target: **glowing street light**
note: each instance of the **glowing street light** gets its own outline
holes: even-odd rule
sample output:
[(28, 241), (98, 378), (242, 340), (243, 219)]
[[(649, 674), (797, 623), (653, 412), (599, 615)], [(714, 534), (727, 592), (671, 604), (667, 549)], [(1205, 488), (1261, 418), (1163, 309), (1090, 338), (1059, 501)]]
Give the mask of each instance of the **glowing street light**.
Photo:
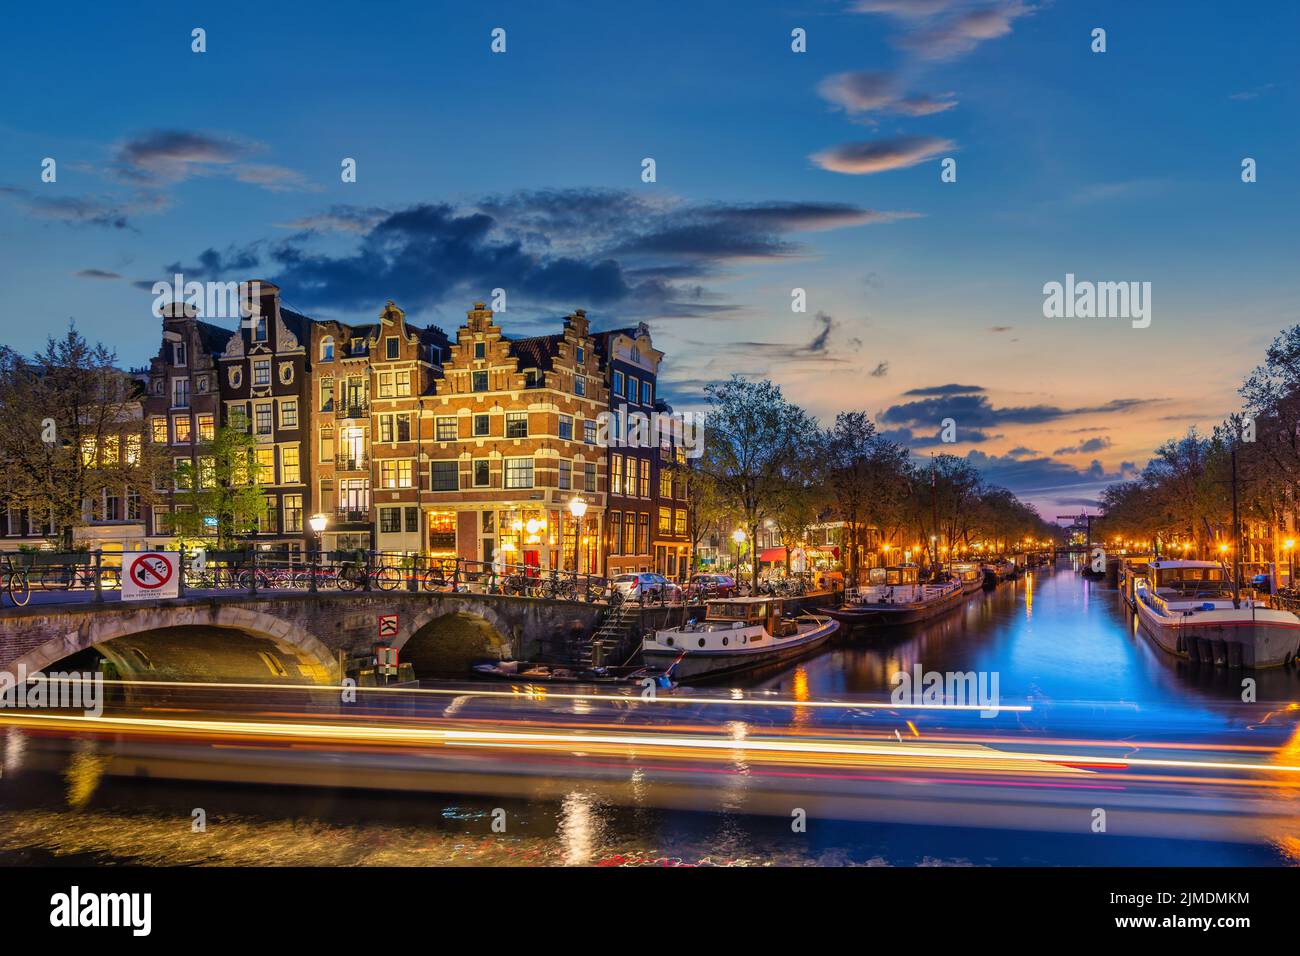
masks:
[(310, 527), (316, 538), (316, 548), (312, 556), (311, 566), (309, 570), (309, 593), (316, 593), (318, 588), (317, 577), (317, 572), (321, 547), (322, 534), (328, 524), (328, 516), (323, 513), (318, 513), (311, 516), (308, 521)]
[[(575, 530), (575, 554), (574, 567), (575, 573), (581, 573), (580, 549), (579, 544), (583, 540), (584, 524), (584, 517), (588, 508), (587, 502), (579, 495), (575, 495), (568, 501), (568, 509), (577, 523)], [(563, 527), (561, 527), (561, 549), (564, 541)], [(564, 517), (561, 513), (561, 525)], [(563, 562), (561, 557), (561, 566)]]

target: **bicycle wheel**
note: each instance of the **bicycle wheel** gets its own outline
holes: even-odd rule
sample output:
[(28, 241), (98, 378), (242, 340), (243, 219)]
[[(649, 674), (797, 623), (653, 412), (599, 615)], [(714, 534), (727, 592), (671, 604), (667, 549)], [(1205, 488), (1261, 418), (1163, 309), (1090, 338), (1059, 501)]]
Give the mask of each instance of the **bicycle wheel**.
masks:
[(425, 572), (421, 583), (425, 591), (436, 591), (446, 587), (447, 583), (441, 568), (434, 568)]
[(25, 606), (31, 599), (31, 588), (27, 573), (21, 570), (8, 573), (7, 589), (11, 600), (15, 606)]
[(397, 569), (385, 566), (375, 569), (372, 573), (372, 582), (382, 590), (388, 591), (396, 588), (402, 583), (402, 575)]

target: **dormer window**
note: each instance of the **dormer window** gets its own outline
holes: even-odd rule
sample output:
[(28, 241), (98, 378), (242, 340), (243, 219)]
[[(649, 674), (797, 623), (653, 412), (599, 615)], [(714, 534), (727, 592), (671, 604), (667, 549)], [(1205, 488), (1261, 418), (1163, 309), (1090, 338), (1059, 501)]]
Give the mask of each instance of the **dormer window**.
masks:
[(400, 352), (400, 347), (398, 339), (395, 335), (385, 338), (385, 355), (387, 360), (395, 360), (399, 358)]
[(332, 336), (325, 336), (320, 343), (320, 360), (324, 362), (329, 362), (334, 360), (334, 341)]
[(477, 360), (482, 360), (486, 358), (485, 349), (485, 342), (474, 342), (474, 358)]
[(641, 360), (641, 354), (638, 346), (633, 346), (631, 350), (631, 359), (633, 363), (639, 363)]
[(355, 355), (365, 355), (367, 350), (365, 337), (357, 337), (350, 340), (350, 354)]
[(581, 367), (585, 365), (585, 347), (577, 346), (575, 354), (575, 361), (577, 366)]
[(264, 317), (257, 316), (250, 319), (252, 326), (252, 340), (256, 342), (263, 342), (267, 341), (267, 323)]
[(172, 344), (173, 360), (173, 365), (177, 367), (185, 367), (187, 363), (186, 360), (186, 346), (184, 342), (176, 342)]

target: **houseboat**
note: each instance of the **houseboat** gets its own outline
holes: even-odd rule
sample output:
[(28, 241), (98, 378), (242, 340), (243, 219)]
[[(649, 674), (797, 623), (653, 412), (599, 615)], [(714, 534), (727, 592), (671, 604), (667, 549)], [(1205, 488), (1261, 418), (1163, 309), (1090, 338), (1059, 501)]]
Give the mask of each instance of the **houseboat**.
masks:
[(837, 609), (828, 609), (827, 613), (836, 620), (846, 624), (866, 624), (886, 626), (920, 622), (959, 605), (966, 595), (961, 581), (950, 578), (925, 584), (919, 582), (917, 565), (908, 565), (870, 569), (868, 586), (846, 592), (846, 603)]
[(666, 669), (679, 681), (732, 673), (801, 656), (826, 642), (840, 625), (829, 617), (797, 612), (799, 601), (770, 597), (744, 597), (708, 600), (703, 620), (689, 622), (682, 626), (660, 630), (642, 641), (642, 660), (646, 666)]
[(1220, 564), (1202, 560), (1151, 560), (1146, 575), (1133, 574), (1131, 586), (1140, 627), (1162, 650), (1201, 663), (1227, 667), (1261, 668), (1292, 663), (1300, 646), (1300, 619), (1294, 613), (1265, 607), (1250, 589), (1239, 589), (1236, 602), (1228, 571)]
[(982, 588), (984, 581), (984, 571), (978, 564), (968, 564), (955, 564), (951, 566), (950, 573), (962, 586), (963, 593), (970, 593)]

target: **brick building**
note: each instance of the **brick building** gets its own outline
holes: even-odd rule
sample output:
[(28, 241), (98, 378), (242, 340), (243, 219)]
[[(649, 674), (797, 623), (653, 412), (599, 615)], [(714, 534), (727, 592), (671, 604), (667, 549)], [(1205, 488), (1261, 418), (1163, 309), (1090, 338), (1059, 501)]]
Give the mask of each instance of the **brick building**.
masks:
[(671, 409), (657, 398), (657, 374), (665, 353), (654, 348), (649, 328), (643, 324), (604, 332), (596, 336), (609, 396), (611, 423), (608, 453), (609, 496), (606, 544), (608, 575), (652, 570), (672, 578), (684, 574), (689, 566), (689, 543), (685, 505), (685, 484), (675, 480), (672, 432), (652, 429), (653, 443), (635, 441), (635, 423), (642, 418), (666, 425)]
[[(544, 568), (561, 567), (599, 574), (603, 566), (600, 545), (604, 531), (606, 457), (596, 442), (598, 414), (607, 408), (607, 390), (585, 313), (581, 309), (564, 319), (562, 333), (511, 341), (494, 322), (493, 312), (477, 302), (458, 331), (434, 393), (425, 403), (423, 432), (430, 460), (430, 511), (441, 527), (454, 527), (454, 554), (468, 560), (489, 562), (500, 548), (509, 562)], [(588, 508), (579, 528), (569, 509), (569, 501), (580, 495)]]
[[(154, 445), (166, 445), (173, 467), (189, 462), (197, 472), (204, 472), (205, 447), (212, 442), (223, 419), (219, 359), (231, 336), (231, 331), (197, 318), (196, 306), (175, 302), (162, 309), (162, 338), (159, 352), (150, 362), (143, 411), (148, 437)], [(169, 515), (175, 506), (172, 501), (176, 488), (171, 480), (160, 482), (157, 489), (163, 496), (156, 506), (148, 509), (145, 545), (149, 548), (163, 548), (173, 541)]]
[(250, 431), (254, 435), (260, 480), (269, 502), (254, 539), (259, 547), (295, 556), (303, 555), (308, 542), (307, 518), (315, 508), (308, 453), (310, 382), (307, 347), (311, 339), (312, 319), (281, 306), (278, 286), (265, 282), (250, 284), (261, 291), (257, 310), (229, 336), (218, 360), (223, 423)]
[(451, 346), (444, 332), (436, 327), (420, 328), (406, 324), (404, 312), (389, 300), (375, 324), (351, 326), (336, 322), (316, 322), (313, 327), (312, 458), (320, 512), (328, 517), (322, 543), (326, 550), (370, 550), (451, 554), (445, 516), (425, 509), (430, 483), (426, 433), (433, 427), (422, 427), (425, 405)]

